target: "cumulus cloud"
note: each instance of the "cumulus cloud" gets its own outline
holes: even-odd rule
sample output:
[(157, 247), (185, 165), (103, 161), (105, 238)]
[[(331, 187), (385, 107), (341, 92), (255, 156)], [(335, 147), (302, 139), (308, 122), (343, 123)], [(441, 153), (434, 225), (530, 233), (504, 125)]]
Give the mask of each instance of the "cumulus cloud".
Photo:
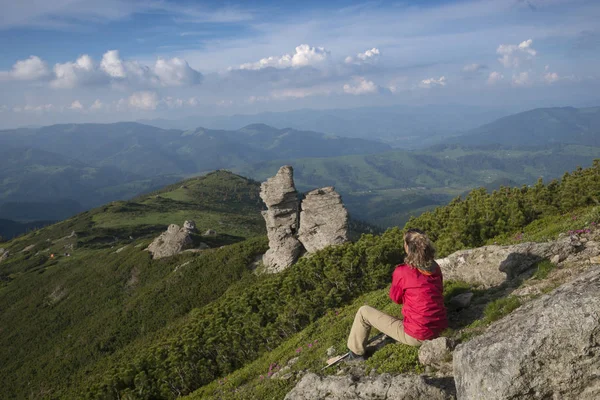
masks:
[(155, 110), (159, 104), (159, 98), (157, 92), (147, 91), (134, 92), (128, 99), (127, 103), (129, 107), (133, 109), (144, 110)]
[(43, 78), (49, 75), (50, 73), (46, 63), (38, 57), (31, 55), (28, 59), (20, 60), (15, 63), (10, 71), (0, 71), (0, 78), (4, 79), (25, 80), (35, 80)]
[(74, 100), (68, 108), (71, 110), (78, 111), (83, 110), (84, 107), (83, 106), (79, 100)]
[(28, 104), (23, 107), (17, 107), (13, 108), (13, 111), (18, 112), (24, 111), (35, 112), (39, 112), (48, 111), (54, 108), (55, 107), (51, 104), (46, 104), (34, 106), (35, 105), (32, 105)]
[(239, 69), (246, 70), (257, 70), (269, 67), (280, 68), (301, 67), (314, 65), (322, 62), (328, 58), (331, 52), (322, 47), (312, 47), (307, 44), (301, 44), (295, 48), (295, 54), (286, 54), (282, 56), (272, 56), (265, 58), (253, 63), (246, 63), (239, 66)]
[(297, 99), (304, 98), (312, 96), (325, 95), (331, 94), (331, 90), (327, 88), (314, 87), (312, 88), (293, 88), (275, 91), (271, 93), (271, 97), (275, 99), (290, 99), (288, 98)]
[(57, 63), (54, 67), (55, 78), (51, 81), (51, 86), (57, 88), (72, 88), (98, 80), (102, 78), (95, 69), (93, 61), (89, 55), (82, 55), (74, 62), (69, 62), (61, 64)]
[(116, 78), (124, 78), (126, 75), (124, 66), (122, 61), (117, 50), (110, 50), (105, 53), (100, 64), (100, 69), (110, 76)]
[(164, 86), (172, 86), (193, 85), (201, 82), (202, 76), (199, 72), (191, 68), (185, 60), (176, 57), (171, 59), (166, 59), (158, 58), (154, 67), (154, 72), (158, 78), (159, 82)]
[(432, 78), (425, 79), (420, 82), (419, 86), (427, 89), (435, 87), (443, 87), (447, 84), (445, 76), (441, 76), (437, 79), (432, 77)]
[(98, 99), (97, 98), (91, 106), (90, 105), (90, 110), (94, 111), (101, 110), (104, 108), (104, 104)]
[(546, 72), (544, 76), (544, 80), (547, 84), (551, 84), (556, 82), (560, 79), (559, 75), (555, 72)]
[(151, 68), (136, 61), (124, 61), (117, 50), (109, 50), (104, 54), (100, 63), (96, 65), (89, 55), (82, 55), (75, 62), (58, 63), (53, 67), (54, 77), (50, 84), (53, 88), (72, 88), (94, 84), (103, 84), (112, 83), (121, 87), (126, 86), (143, 88), (163, 86), (168, 87), (199, 84), (202, 80), (202, 74), (190, 67), (187, 61), (176, 57), (169, 59), (159, 58)]
[(499, 82), (504, 79), (504, 75), (502, 73), (495, 71), (494, 71), (490, 73), (488, 77), (487, 82), (489, 85), (493, 85)]
[(528, 72), (521, 72), (517, 74), (513, 74), (512, 78), (512, 82), (513, 86), (517, 86), (521, 87), (530, 86), (531, 84), (530, 77)]
[(500, 44), (496, 52), (502, 57), (497, 60), (506, 68), (515, 68), (520, 66), (524, 60), (531, 60), (537, 55), (537, 51), (532, 47), (533, 41), (532, 39), (528, 39), (517, 45), (509, 44)]
[(349, 56), (345, 58), (345, 63), (351, 64), (373, 63), (379, 60), (381, 53), (378, 48), (373, 48), (362, 53), (358, 53), (355, 57)]
[(373, 81), (369, 81), (362, 77), (358, 77), (360, 78), (356, 78), (356, 84), (354, 85), (348, 84), (344, 84), (343, 89), (345, 93), (355, 95), (369, 94), (373, 93), (377, 93), (380, 89)]

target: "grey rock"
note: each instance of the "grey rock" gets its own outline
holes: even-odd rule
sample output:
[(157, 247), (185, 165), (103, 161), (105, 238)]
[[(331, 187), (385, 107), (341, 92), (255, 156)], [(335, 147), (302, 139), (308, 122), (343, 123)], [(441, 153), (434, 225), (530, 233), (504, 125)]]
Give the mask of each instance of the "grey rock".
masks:
[(452, 359), (453, 342), (448, 337), (440, 337), (435, 339), (424, 341), (419, 348), (418, 357), (420, 363), (426, 366), (431, 366), (444, 371), (450, 371), (452, 367), (450, 363)]
[(191, 220), (187, 220), (184, 222), (183, 229), (184, 229), (190, 232), (194, 232), (197, 230), (195, 221)]
[(596, 266), (572, 282), (564, 284), (549, 294), (528, 303), (489, 327), (485, 334), (457, 347), (454, 353), (453, 367), (458, 397), (464, 399), (575, 399), (590, 400), (600, 398), (600, 300), (600, 267)]
[(8, 251), (4, 251), (2, 248), (3, 252), (0, 252), (0, 263), (7, 259), (10, 255), (10, 252)]
[(560, 255), (557, 254), (552, 257), (550, 261), (555, 264), (556, 264), (560, 263), (561, 259), (560, 261)]
[(465, 308), (469, 306), (474, 295), (472, 292), (468, 292), (457, 295), (450, 299), (449, 304), (450, 307), (456, 309), (461, 309)]
[(332, 357), (336, 354), (336, 350), (334, 346), (332, 346), (327, 349), (326, 353), (328, 357)]
[(285, 400), (318, 400), (322, 399), (335, 400), (371, 399), (392, 400), (419, 400), (423, 399), (436, 400), (454, 399), (454, 384), (452, 379), (444, 378), (438, 379), (417, 375), (404, 375), (392, 376), (388, 374), (358, 377), (346, 376), (330, 376), (322, 377), (312, 373), (307, 373), (299, 382), (294, 389), (285, 396)]
[(504, 246), (491, 245), (469, 250), (458, 251), (443, 259), (437, 260), (446, 280), (457, 280), (488, 287), (496, 286), (519, 275), (529, 269), (542, 259), (549, 259), (558, 254), (565, 258), (580, 251), (572, 246), (568, 237), (551, 242), (541, 243), (521, 243), (516, 245)]
[(217, 234), (217, 232), (215, 230), (209, 229), (202, 235), (205, 236), (216, 236)]
[(326, 187), (308, 192), (301, 203), (300, 226), (298, 238), (308, 252), (312, 253), (322, 249), (331, 245), (341, 244), (348, 241), (348, 212), (344, 206), (340, 196), (333, 187)]
[(260, 196), (269, 209), (262, 212), (266, 225), (269, 242), (269, 249), (263, 257), (263, 262), (268, 272), (278, 272), (290, 266), (296, 262), (303, 249), (302, 245), (296, 237), (299, 225), (299, 203), (298, 196), (293, 179), (293, 167), (283, 165), (275, 176), (262, 183)]
[(190, 229), (182, 228), (175, 224), (170, 224), (166, 232), (163, 233), (150, 244), (147, 249), (152, 255), (153, 259), (158, 259), (171, 256), (178, 254), (188, 247), (192, 246), (193, 242)]
[(24, 248), (21, 252), (26, 253), (24, 252), (29, 252), (34, 249), (36, 245), (34, 244), (30, 245), (29, 245)]

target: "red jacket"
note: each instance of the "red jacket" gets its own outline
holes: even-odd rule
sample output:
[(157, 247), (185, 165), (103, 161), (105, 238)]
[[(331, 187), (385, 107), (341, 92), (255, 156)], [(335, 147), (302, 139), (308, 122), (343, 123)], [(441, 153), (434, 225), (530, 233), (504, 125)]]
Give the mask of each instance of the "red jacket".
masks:
[(448, 325), (443, 296), (443, 280), (442, 273), (439, 267), (430, 275), (426, 275), (419, 270), (403, 264), (396, 267), (392, 277), (392, 285), (390, 289), (390, 297), (396, 304), (403, 304), (402, 313), (404, 317), (403, 323), (405, 332), (410, 336), (420, 340), (432, 339), (438, 336)]

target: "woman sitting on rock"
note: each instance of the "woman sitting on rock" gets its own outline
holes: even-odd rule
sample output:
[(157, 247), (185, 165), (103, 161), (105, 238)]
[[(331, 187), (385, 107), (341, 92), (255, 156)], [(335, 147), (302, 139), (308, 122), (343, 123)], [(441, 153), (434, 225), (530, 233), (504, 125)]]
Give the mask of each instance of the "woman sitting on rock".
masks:
[(448, 326), (447, 318), (443, 298), (443, 279), (441, 270), (434, 259), (435, 250), (432, 243), (425, 233), (417, 229), (409, 229), (404, 236), (404, 247), (406, 254), (403, 264), (397, 266), (392, 276), (392, 284), (390, 290), (390, 297), (396, 304), (403, 304), (402, 312), (404, 319), (402, 320), (384, 313), (369, 306), (362, 306), (356, 314), (348, 340), (347, 345), (351, 352), (349, 359), (364, 359), (366, 346), (371, 327), (376, 329), (399, 342), (412, 346), (420, 346), (423, 341), (435, 338)]

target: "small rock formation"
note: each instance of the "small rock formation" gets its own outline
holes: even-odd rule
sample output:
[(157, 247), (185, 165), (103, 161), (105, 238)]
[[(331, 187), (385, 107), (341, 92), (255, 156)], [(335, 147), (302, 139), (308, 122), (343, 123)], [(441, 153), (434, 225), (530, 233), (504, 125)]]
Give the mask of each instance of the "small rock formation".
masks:
[(331, 245), (340, 244), (348, 241), (348, 213), (342, 202), (341, 197), (332, 187), (326, 187), (321, 189), (317, 189), (307, 193), (301, 205), (302, 210), (300, 214), (300, 228), (298, 238), (306, 250), (310, 253), (315, 252)]
[(149, 245), (147, 249), (152, 255), (152, 259), (158, 259), (175, 255), (181, 252), (185, 249), (193, 245), (191, 234), (196, 228), (194, 221), (185, 221), (182, 229), (178, 225), (174, 224), (169, 225), (168, 229), (158, 237)]
[[(579, 241), (575, 242), (568, 237), (551, 242), (543, 243), (521, 243), (516, 245), (504, 246), (491, 245), (469, 250), (458, 251), (443, 259), (437, 260), (446, 280), (458, 280), (487, 287), (493, 287), (513, 278), (532, 267), (536, 263), (544, 259), (550, 259), (559, 254), (559, 260), (569, 260), (569, 257), (574, 258), (584, 247)], [(590, 254), (597, 254), (598, 248), (590, 249)], [(591, 242), (596, 246), (597, 242)]]
[(454, 345), (450, 339), (446, 337), (440, 337), (435, 339), (424, 341), (422, 345), (419, 348), (418, 357), (420, 363), (426, 366), (434, 367), (443, 372), (450, 372), (452, 369), (451, 360), (452, 362), (452, 352)]
[(269, 239), (269, 249), (263, 258), (263, 262), (269, 272), (278, 272), (294, 264), (304, 251), (311, 253), (332, 245), (344, 243), (348, 240), (348, 214), (342, 202), (339, 194), (331, 187), (314, 190), (306, 194), (305, 199), (300, 203), (293, 179), (293, 168), (289, 166), (282, 166), (277, 174), (262, 184), (260, 196), (268, 207), (267, 211), (263, 211), (263, 216), (265, 220)]
[(441, 400), (454, 399), (454, 383), (451, 378), (429, 378), (419, 375), (401, 375), (393, 376), (386, 374), (353, 378), (349, 376), (328, 376), (322, 377), (312, 373), (308, 373), (300, 381), (295, 388), (286, 395), (285, 400), (316, 400), (320, 399), (335, 400), (373, 399), (390, 400), (419, 400), (423, 399), (432, 400)]
[(21, 252), (25, 253), (28, 252), (29, 252), (34, 249), (36, 245), (35, 244), (31, 244), (33, 245), (26, 246)]
[(0, 263), (7, 259), (8, 258), (10, 254), (8, 250), (0, 249), (3, 251), (0, 251)]
[(217, 232), (215, 230), (209, 229), (202, 235), (205, 236), (217, 236)]
[(572, 282), (564, 284), (554, 291), (527, 304), (490, 326), (484, 334), (456, 348), (453, 365), (458, 398), (470, 399), (483, 398), (487, 400), (527, 398), (532, 399), (575, 399), (590, 400), (600, 398), (600, 295), (600, 267), (595, 267)]
[(291, 166), (282, 166), (275, 176), (262, 183), (260, 196), (269, 209), (261, 213), (266, 223), (267, 233), (269, 240), (269, 248), (262, 261), (271, 272), (278, 272), (294, 264), (302, 252), (302, 246), (297, 237), (299, 222), (299, 203), (298, 196), (293, 179), (293, 170)]

